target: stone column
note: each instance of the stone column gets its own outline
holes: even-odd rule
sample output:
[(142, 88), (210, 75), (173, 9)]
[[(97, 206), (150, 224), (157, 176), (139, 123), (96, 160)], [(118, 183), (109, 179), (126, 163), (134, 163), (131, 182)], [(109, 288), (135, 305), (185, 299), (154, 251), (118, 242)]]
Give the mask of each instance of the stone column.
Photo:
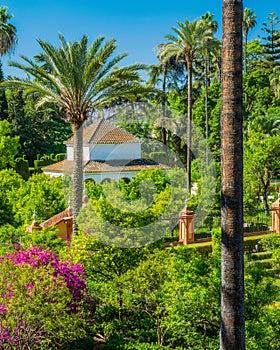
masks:
[(271, 205), (272, 213), (272, 231), (275, 232), (280, 233), (280, 191), (278, 194), (278, 200)]
[(187, 206), (180, 212), (179, 229), (179, 242), (183, 244), (184, 245), (186, 245), (190, 243), (194, 243), (195, 239), (194, 234), (194, 217), (195, 215), (193, 211), (191, 211)]

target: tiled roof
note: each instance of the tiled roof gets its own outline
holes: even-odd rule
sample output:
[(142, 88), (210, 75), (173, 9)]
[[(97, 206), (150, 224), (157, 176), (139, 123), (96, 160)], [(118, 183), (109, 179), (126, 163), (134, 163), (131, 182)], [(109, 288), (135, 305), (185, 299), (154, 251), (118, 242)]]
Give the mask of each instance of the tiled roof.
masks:
[[(126, 131), (108, 121), (108, 120), (101, 119), (95, 122), (94, 122), (89, 126), (83, 130), (83, 144), (112, 144), (133, 143), (140, 143), (141, 141), (140, 139), (132, 135)], [(73, 137), (72, 137), (64, 143), (68, 144), (73, 144)]]
[[(142, 169), (156, 168), (165, 169), (169, 169), (169, 167), (165, 165), (157, 163), (151, 160), (139, 159), (133, 160), (110, 160), (105, 162), (99, 161), (86, 161), (83, 170), (86, 173), (94, 173), (113, 172), (117, 172), (138, 171)], [(63, 173), (68, 172), (72, 172), (74, 167), (74, 161), (65, 160), (60, 162), (47, 166), (41, 169), (46, 172), (61, 172)]]
[[(69, 173), (73, 172), (74, 168), (74, 161), (68, 160), (67, 159), (56, 163), (51, 164), (42, 168), (43, 172), (44, 171), (58, 172)], [(86, 163), (88, 162), (84, 162), (84, 166)]]

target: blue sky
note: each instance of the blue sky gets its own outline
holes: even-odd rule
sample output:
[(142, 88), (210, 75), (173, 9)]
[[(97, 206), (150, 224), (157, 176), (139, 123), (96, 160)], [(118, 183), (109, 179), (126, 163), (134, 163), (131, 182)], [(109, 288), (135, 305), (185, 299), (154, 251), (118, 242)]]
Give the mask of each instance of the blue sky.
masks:
[[(158, 44), (165, 41), (164, 36), (171, 31), (170, 27), (176, 25), (176, 20), (183, 21), (187, 18), (190, 22), (209, 11), (214, 14), (219, 24), (218, 36), (221, 37), (222, 0), (146, 0), (136, 1), (120, 0), (116, 1), (78, 0), (5, 0), (0, 4), (9, 8), (9, 13), (15, 15), (11, 22), (16, 26), (18, 34), (18, 44), (15, 52), (11, 59), (18, 61), (20, 53), (30, 58), (41, 52), (36, 40), (38, 38), (49, 41), (54, 44), (58, 43), (58, 33), (62, 33), (67, 40), (79, 40), (84, 33), (92, 40), (101, 34), (108, 38), (117, 38), (118, 52), (128, 52), (128, 57), (122, 62), (126, 64), (138, 62), (151, 64), (156, 62), (154, 47)], [(262, 22), (266, 20), (267, 15), (273, 11), (280, 17), (280, 0), (244, 0), (244, 6), (256, 10), (258, 26), (251, 31), (250, 38), (254, 38), (261, 33)], [(18, 70), (7, 67), (7, 58), (3, 58), (3, 65), (4, 74), (20, 75)]]

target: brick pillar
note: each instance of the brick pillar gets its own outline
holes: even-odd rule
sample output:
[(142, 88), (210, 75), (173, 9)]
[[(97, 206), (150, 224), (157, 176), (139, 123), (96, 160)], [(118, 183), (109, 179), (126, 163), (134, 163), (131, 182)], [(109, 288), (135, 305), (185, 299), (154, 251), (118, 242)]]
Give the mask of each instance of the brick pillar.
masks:
[(278, 195), (278, 200), (271, 205), (272, 213), (272, 231), (275, 232), (280, 233), (280, 191)]
[(194, 243), (195, 239), (194, 238), (194, 217), (195, 215), (193, 211), (191, 211), (187, 206), (180, 212), (179, 229), (179, 242), (180, 242), (184, 245), (186, 245), (190, 243)]

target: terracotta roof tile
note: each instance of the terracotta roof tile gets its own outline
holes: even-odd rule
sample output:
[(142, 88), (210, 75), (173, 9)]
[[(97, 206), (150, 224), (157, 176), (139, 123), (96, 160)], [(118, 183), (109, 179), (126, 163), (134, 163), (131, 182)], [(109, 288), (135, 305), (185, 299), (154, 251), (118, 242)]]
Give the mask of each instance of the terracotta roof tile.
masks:
[[(141, 143), (140, 139), (132, 135), (126, 131), (108, 121), (109, 120), (100, 119), (89, 126), (83, 130), (83, 144), (110, 144), (131, 143)], [(72, 137), (64, 143), (68, 144), (73, 144), (73, 137)]]
[[(157, 164), (157, 163), (151, 160), (139, 159), (133, 160), (110, 160), (105, 162), (99, 161), (89, 161), (85, 162), (84, 167), (84, 172), (89, 173), (111, 172), (132, 171), (138, 171), (142, 169), (156, 168), (165, 169), (169, 169), (169, 167), (165, 165), (161, 164)], [(48, 172), (60, 172), (64, 173), (68, 172), (72, 172), (74, 167), (74, 161), (65, 160), (60, 162), (46, 166), (41, 170)]]

